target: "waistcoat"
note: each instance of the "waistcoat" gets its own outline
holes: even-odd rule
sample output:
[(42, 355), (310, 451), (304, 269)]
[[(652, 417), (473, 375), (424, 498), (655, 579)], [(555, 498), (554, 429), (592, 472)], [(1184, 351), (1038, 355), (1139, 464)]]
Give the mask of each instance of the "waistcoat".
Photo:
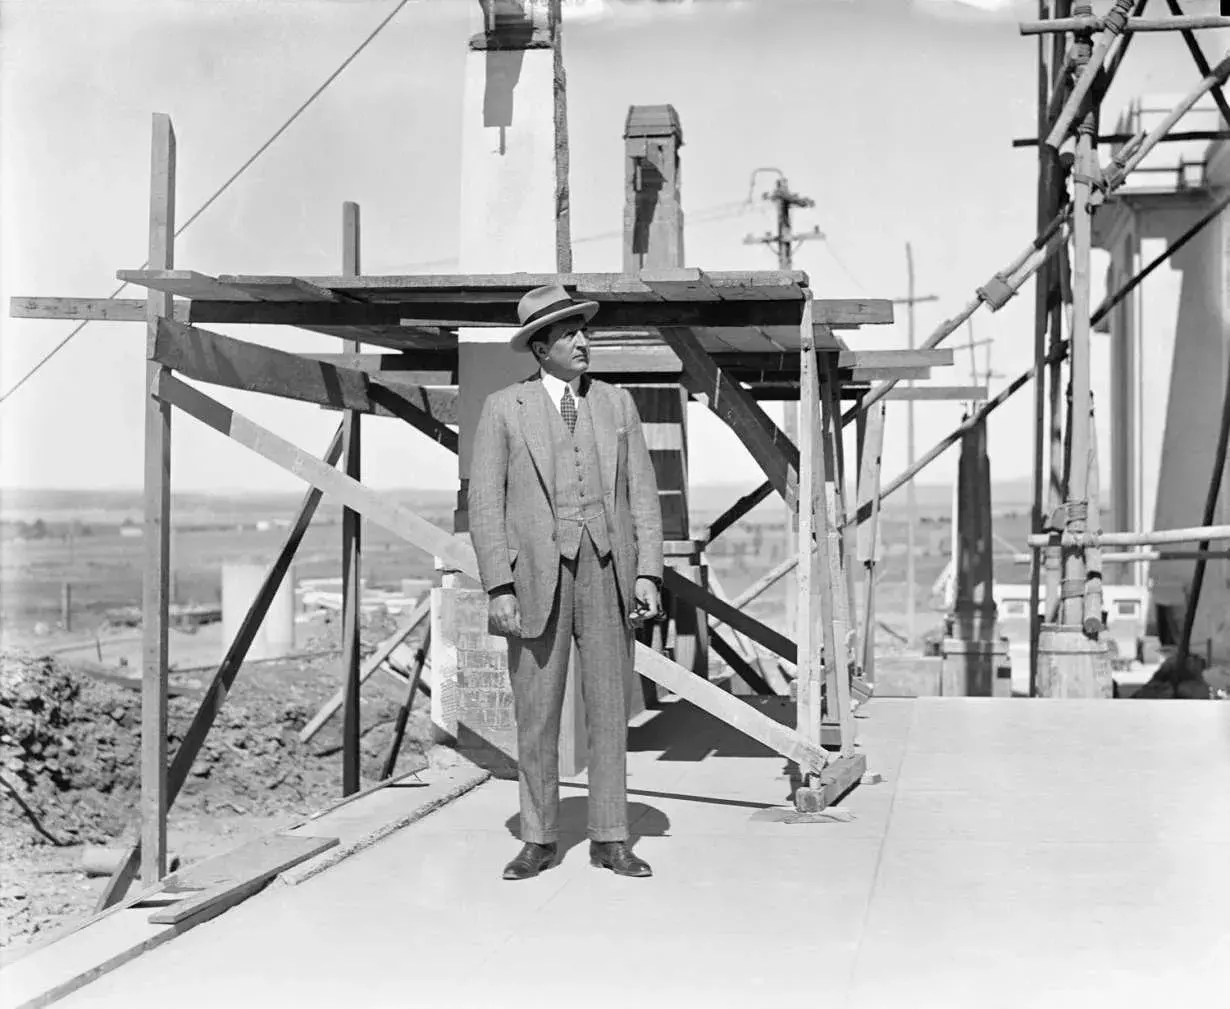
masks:
[(576, 398), (577, 420), (574, 433), (570, 434), (559, 412), (552, 409), (555, 456), (555, 498), (557, 521), (557, 541), (561, 556), (568, 559), (576, 558), (580, 546), (582, 529), (587, 530), (600, 558), (607, 556), (611, 549), (604, 508), (599, 458), (586, 395)]

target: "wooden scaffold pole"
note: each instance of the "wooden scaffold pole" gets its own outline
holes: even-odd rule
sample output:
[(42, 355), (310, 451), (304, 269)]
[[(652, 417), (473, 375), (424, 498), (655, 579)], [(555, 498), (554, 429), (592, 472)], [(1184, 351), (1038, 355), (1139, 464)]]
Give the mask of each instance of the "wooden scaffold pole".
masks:
[[(154, 359), (159, 320), (173, 315), (173, 296), (151, 289), (147, 297), (147, 353), (145, 398), (144, 529), (142, 719), (141, 794), (141, 878), (146, 885), (154, 885), (166, 875), (166, 818), (169, 805), (167, 783), (168, 674), (168, 642), (171, 510), (170, 505), (171, 407), (154, 396), (159, 380), (170, 371)], [(170, 117), (160, 113), (153, 116), (148, 262), (151, 268), (169, 270), (174, 266), (174, 221), (176, 152), (175, 135)]]
[[(342, 796), (349, 796), (360, 789), (360, 770), (361, 700), (360, 691), (361, 541), (362, 515), (346, 506), (342, 513), (342, 665), (344, 689), (342, 745)], [(360, 248), (360, 209), (357, 203), (347, 201), (343, 205), (343, 276), (356, 277), (361, 273)], [(348, 409), (343, 418), (344, 472), (353, 479), (361, 480), (360, 412)], [(345, 341), (346, 350), (357, 355), (362, 349), (359, 341)]]

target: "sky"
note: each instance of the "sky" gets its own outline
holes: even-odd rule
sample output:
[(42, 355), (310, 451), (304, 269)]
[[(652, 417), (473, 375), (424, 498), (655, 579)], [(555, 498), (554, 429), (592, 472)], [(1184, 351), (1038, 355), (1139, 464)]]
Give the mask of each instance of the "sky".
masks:
[[(794, 260), (820, 298), (905, 296), (907, 243), (913, 248), (917, 293), (939, 296), (915, 309), (919, 343), (1033, 238), (1036, 156), (1010, 142), (1035, 130), (1036, 40), (1019, 35), (1016, 22), (1036, 16), (1036, 4), (996, 0), (586, 0), (567, 3), (565, 25), (575, 269), (619, 271), (623, 204), (623, 123), (630, 104), (671, 103), (683, 123), (682, 186), (688, 265), (708, 270), (771, 269), (774, 253), (743, 238), (772, 228), (768, 174), (748, 190), (754, 169), (774, 166), (817, 205), (795, 213), (796, 230), (819, 227), (826, 239), (802, 244)], [(8, 319), (9, 298), (20, 295), (104, 297), (116, 287), (115, 270), (139, 267), (146, 256), (151, 112), (170, 113), (178, 139), (178, 220), (182, 223), (286, 118), (394, 7), (392, 0), (0, 0), (0, 390), (6, 390), (71, 330), (70, 322)], [(216, 273), (325, 274), (340, 272), (341, 202), (358, 201), (362, 211), (364, 273), (453, 272), (464, 196), (459, 187), (464, 59), (477, 5), (470, 0), (410, 2), (346, 71), (176, 243), (176, 267)], [(143, 455), (144, 325), (91, 323), (0, 408), (0, 487), (93, 489), (139, 487)], [(297, 479), (183, 414), (174, 419), (172, 481), (177, 491), (293, 490)], [(455, 487), (456, 458), (395, 420), (364, 420), (364, 480), (375, 487)], [(1199, 78), (1177, 33), (1140, 35), (1106, 102), (1111, 114), (1140, 94), (1182, 95)], [(694, 483), (759, 483), (759, 470), (732, 434), (699, 406), (690, 411), (690, 462)], [(338, 418), (313, 406), (212, 388), (210, 394), (312, 452), (323, 452)], [(994, 339), (992, 393), (1032, 364), (1031, 285), (999, 313), (975, 315), (974, 337)], [(990, 423), (993, 476), (1014, 481), (1031, 473), (1032, 394), (1024, 389)], [(289, 329), (217, 327), (220, 332), (286, 349), (339, 350), (332, 338)], [(924, 403), (915, 408), (919, 455), (960, 422), (960, 404)], [(886, 477), (906, 466), (906, 404), (890, 403), (884, 457)], [(847, 334), (855, 349), (907, 346), (906, 311), (899, 305), (896, 324)], [(968, 352), (957, 352), (957, 367), (932, 371), (935, 384), (968, 383)], [(1095, 396), (1106, 389), (1104, 338), (1094, 337)], [(955, 451), (927, 471), (928, 482), (953, 478)], [(1226, 32), (1201, 35), (1214, 63), (1226, 50)], [(1097, 254), (1093, 271), (1095, 301), (1100, 298), (1106, 259)], [(1217, 4), (1187, 0), (1188, 13), (1215, 13)]]

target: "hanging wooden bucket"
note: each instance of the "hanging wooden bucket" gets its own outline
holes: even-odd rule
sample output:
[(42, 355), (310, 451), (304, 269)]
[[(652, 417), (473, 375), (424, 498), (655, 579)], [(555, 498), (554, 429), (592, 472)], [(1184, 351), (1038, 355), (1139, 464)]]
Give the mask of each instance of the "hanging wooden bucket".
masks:
[(1106, 642), (1087, 638), (1081, 628), (1063, 625), (1043, 624), (1040, 631), (1038, 649), (1037, 696), (1055, 698), (1112, 698), (1113, 692), (1109, 655)]

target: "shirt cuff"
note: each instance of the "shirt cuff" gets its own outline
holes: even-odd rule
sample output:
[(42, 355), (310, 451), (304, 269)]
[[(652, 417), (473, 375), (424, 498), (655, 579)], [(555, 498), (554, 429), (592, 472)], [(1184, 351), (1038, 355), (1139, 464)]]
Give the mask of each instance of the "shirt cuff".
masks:
[(513, 583), (505, 583), (489, 590), (488, 594), (490, 598), (495, 598), (502, 595), (515, 593), (515, 588)]

